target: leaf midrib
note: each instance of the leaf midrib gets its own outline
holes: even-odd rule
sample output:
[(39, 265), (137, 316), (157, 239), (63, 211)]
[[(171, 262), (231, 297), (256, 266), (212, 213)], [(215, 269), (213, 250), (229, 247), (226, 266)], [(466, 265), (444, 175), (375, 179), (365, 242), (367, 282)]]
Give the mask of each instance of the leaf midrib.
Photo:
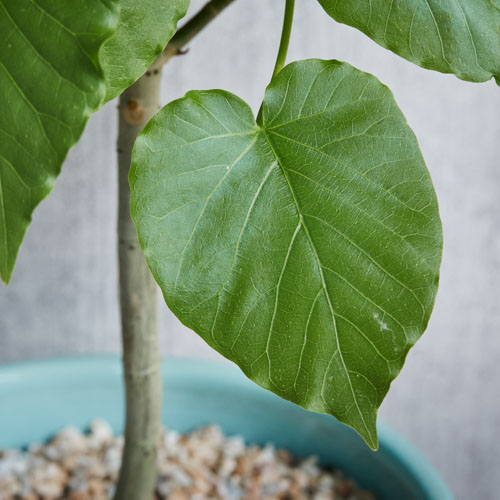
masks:
[[(347, 369), (341, 348), (335, 314), (326, 283), (322, 268), (322, 264), (315, 246), (304, 219), (298, 200), (287, 173), (266, 132), (265, 128), (262, 128), (260, 133), (262, 134), (269, 146), (274, 157), (282, 172), (295, 206), (299, 220), (298, 230), (303, 229), (316, 263), (322, 287), (323, 288), (332, 319), (332, 323), (335, 339), (337, 349), (331, 359), (335, 356), (336, 352), (338, 352), (345, 375), (349, 385), (355, 406), (368, 436), (374, 446), (376, 443), (367, 425), (363, 414), (361, 411), (353, 386), (349, 370)], [(327, 407), (329, 406), (322, 395), (322, 398)]]

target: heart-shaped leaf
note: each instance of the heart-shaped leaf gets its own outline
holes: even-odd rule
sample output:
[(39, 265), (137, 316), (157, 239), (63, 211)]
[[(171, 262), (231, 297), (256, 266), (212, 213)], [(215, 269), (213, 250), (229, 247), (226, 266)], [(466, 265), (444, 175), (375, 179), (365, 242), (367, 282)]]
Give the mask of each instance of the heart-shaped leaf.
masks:
[(10, 279), (18, 250), (30, 221), (32, 212), (36, 206), (51, 190), (68, 150), (79, 139), (89, 115), (101, 106), (105, 93), (104, 78), (99, 66), (98, 52), (105, 40), (113, 34), (118, 18), (117, 4), (111, 1), (93, 0), (72, 0), (68, 2), (57, 2), (53, 0), (17, 0), (8, 2), (0, 1), (0, 32), (2, 37), (0, 55), (0, 90), (2, 110), (0, 117), (0, 274), (5, 283)]
[(106, 102), (119, 95), (145, 73), (158, 54), (160, 54), (176, 31), (177, 22), (184, 16), (189, 5), (189, 0), (120, 0), (120, 16), (118, 25), (115, 35), (105, 42), (100, 55), (101, 63), (105, 74), (106, 92)]
[(377, 448), (376, 413), (390, 385), (402, 366), (407, 353), (426, 327), (436, 294), (442, 237), (438, 209), (433, 187), (415, 138), (388, 89), (374, 77), (337, 61), (312, 60), (293, 63), (282, 70), (266, 90), (261, 121), (257, 124), (249, 107), (234, 95), (220, 90), (191, 92), (182, 99), (170, 103), (153, 118), (136, 142), (131, 173), (132, 213), (147, 260), (171, 310), (221, 354), (237, 363), (252, 380), (281, 396), (313, 411), (330, 413), (357, 430), (372, 448)]
[(345, 2), (334, 0), (318, 0), (326, 12), (337, 21), (357, 28), (381, 45), (408, 60), (425, 68), (436, 70), (445, 73), (452, 73), (462, 79), (477, 82), (485, 81), (494, 77), (500, 85), (500, 0), (369, 0), (352, 0)]

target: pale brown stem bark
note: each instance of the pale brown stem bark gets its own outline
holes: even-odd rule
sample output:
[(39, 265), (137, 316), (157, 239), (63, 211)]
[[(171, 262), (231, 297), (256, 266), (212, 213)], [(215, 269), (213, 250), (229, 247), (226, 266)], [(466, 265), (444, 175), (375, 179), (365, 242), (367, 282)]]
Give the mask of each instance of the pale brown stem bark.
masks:
[(147, 266), (138, 241), (135, 227), (130, 217), (130, 192), (128, 178), (132, 149), (136, 138), (148, 121), (159, 110), (161, 65), (155, 63), (144, 76), (122, 94), (119, 103), (119, 134), (118, 141), (119, 197), (118, 222), (120, 294), (123, 352), (123, 363), (126, 398), (125, 446), (115, 500), (145, 500), (152, 499), (156, 475), (156, 461), (161, 419), (161, 405), (162, 385), (157, 326), (157, 286)]

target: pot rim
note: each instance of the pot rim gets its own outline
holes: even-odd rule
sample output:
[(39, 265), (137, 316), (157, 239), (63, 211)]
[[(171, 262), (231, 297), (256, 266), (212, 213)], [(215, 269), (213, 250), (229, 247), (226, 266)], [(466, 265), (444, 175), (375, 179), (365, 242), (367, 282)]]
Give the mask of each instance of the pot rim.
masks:
[[(102, 354), (85, 354), (70, 356), (45, 358), (0, 364), (0, 387), (5, 384), (20, 383), (40, 379), (40, 368), (44, 369), (49, 377), (52, 370), (58, 371), (63, 370), (70, 377), (78, 373), (78, 366), (89, 368), (89, 364), (93, 366), (92, 374), (107, 373), (117, 376), (121, 375), (120, 355), (106, 353)], [(388, 425), (379, 420), (377, 425), (380, 447), (383, 451), (410, 473), (424, 494), (426, 499), (453, 500), (453, 496), (441, 476), (426, 458), (408, 441)], [(167, 381), (173, 377), (180, 378), (185, 385), (202, 380), (204, 385), (223, 387), (239, 387), (247, 394), (269, 392), (250, 382), (237, 366), (226, 363), (201, 359), (180, 357), (162, 357), (162, 377)]]

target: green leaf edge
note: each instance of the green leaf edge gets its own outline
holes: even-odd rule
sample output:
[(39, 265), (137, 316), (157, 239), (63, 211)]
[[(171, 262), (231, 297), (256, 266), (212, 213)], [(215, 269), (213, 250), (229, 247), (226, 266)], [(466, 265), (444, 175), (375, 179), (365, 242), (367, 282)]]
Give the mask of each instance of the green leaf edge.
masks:
[[(142, 65), (143, 69), (142, 73), (136, 77), (131, 77), (127, 79), (127, 82), (119, 91), (113, 87), (112, 89), (107, 88), (105, 97), (104, 97), (102, 105), (103, 105), (120, 95), (125, 90), (135, 83), (138, 79), (142, 77), (154, 60), (160, 55), (176, 32), (178, 23), (186, 14), (191, 0), (184, 0), (183, 6), (176, 9), (174, 13), (171, 32), (163, 46), (157, 46), (156, 51), (148, 60), (148, 62)], [(106, 50), (106, 45), (117, 36), (118, 29), (102, 44), (102, 50)], [(118, 20), (117, 29), (120, 24), (120, 20)], [(120, 9), (120, 15), (122, 15), (122, 9)]]
[[(489, 70), (490, 75), (486, 78), (474, 78), (461, 72), (457, 72), (452, 69), (448, 70), (444, 70), (436, 68), (432, 64), (428, 64), (415, 57), (413, 58), (407, 57), (398, 53), (398, 49), (384, 40), (375, 39), (369, 29), (365, 29), (357, 25), (342, 21), (333, 16), (327, 9), (324, 4), (324, 0), (318, 0), (318, 2), (328, 16), (332, 19), (341, 24), (354, 28), (362, 33), (379, 46), (391, 52), (397, 56), (422, 68), (430, 71), (434, 71), (439, 73), (452, 75), (463, 81), (474, 83), (483, 83), (494, 79), (497, 85), (500, 86), (500, 72), (496, 73)], [(500, 39), (500, 5), (497, 0), (489, 0), (493, 10), (497, 11), (496, 20), (496, 30)]]

